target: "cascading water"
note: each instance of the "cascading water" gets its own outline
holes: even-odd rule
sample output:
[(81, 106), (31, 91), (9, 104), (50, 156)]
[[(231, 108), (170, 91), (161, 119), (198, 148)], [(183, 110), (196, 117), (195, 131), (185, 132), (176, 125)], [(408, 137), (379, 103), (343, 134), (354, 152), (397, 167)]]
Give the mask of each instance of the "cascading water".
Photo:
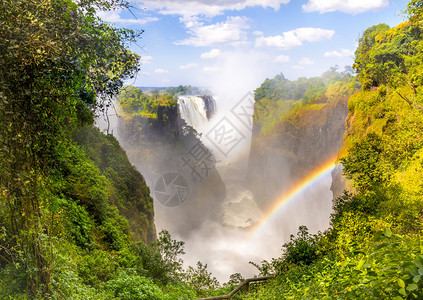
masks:
[[(226, 198), (221, 200), (223, 200), (221, 209), (222, 217), (222, 225), (229, 226), (235, 228), (247, 228), (255, 224), (261, 218), (261, 212), (256, 205), (252, 192), (244, 185), (246, 170), (239, 170), (247, 167), (247, 163), (239, 161), (235, 161), (227, 162), (233, 157), (220, 157), (219, 161), (224, 163), (216, 164), (216, 169), (224, 181), (226, 188)], [(178, 108), (180, 116), (187, 124), (192, 127), (200, 134), (208, 132), (210, 125), (209, 121), (213, 115), (217, 114), (216, 107), (216, 102), (212, 96), (178, 96)], [(211, 149), (215, 155), (219, 155), (214, 150), (212, 146)], [(206, 139), (201, 140), (208, 145)], [(238, 124), (238, 127), (241, 128), (242, 124)], [(247, 135), (248, 131), (244, 133)]]
[(192, 128), (198, 129), (202, 125), (207, 122), (213, 116), (216, 111), (216, 104), (212, 96), (178, 96), (178, 108), (180, 116), (188, 125), (194, 127)]

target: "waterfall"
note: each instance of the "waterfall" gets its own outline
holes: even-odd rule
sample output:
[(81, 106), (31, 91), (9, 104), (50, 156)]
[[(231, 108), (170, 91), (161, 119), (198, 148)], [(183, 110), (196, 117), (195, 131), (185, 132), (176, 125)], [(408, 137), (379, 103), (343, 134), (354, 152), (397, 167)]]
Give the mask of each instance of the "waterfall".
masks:
[(197, 128), (203, 124), (208, 122), (209, 119), (213, 116), (216, 111), (216, 105), (215, 101), (212, 96), (178, 96), (178, 106), (180, 117), (190, 126)]

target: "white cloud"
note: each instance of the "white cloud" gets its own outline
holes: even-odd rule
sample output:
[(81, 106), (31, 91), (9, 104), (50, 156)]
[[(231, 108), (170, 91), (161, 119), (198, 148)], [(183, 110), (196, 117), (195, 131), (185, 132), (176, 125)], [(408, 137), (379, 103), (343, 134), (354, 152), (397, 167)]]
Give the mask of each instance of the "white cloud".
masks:
[(155, 0), (144, 0), (142, 1), (138, 1), (142, 7), (151, 10), (158, 10), (159, 13), (164, 14), (182, 15), (185, 19), (193, 16), (202, 15), (207, 17), (211, 17), (223, 14), (224, 11), (229, 10), (242, 10), (248, 7), (260, 6), (264, 8), (272, 8), (277, 11), (280, 7), (281, 4), (286, 4), (290, 2), (290, 0), (220, 0), (216, 1), (204, 0), (163, 0), (159, 1)]
[(226, 21), (210, 25), (203, 25), (203, 23), (198, 22), (188, 29), (188, 33), (192, 36), (184, 40), (178, 41), (174, 43), (177, 45), (204, 46), (212, 46), (218, 44), (229, 44), (227, 43), (235, 44), (246, 41), (246, 33), (244, 29), (249, 28), (246, 17), (241, 17), (238, 16), (234, 17), (227, 17)]
[(143, 25), (150, 22), (158, 21), (160, 19), (156, 17), (147, 17), (140, 19), (122, 19), (120, 15), (121, 10), (116, 10), (114, 11), (97, 11), (97, 14), (103, 21), (112, 23), (127, 24), (139, 24)]
[(336, 11), (339, 11), (351, 14), (357, 14), (372, 10), (380, 10), (387, 7), (389, 4), (389, 0), (309, 0), (308, 3), (302, 6), (303, 10), (307, 12), (312, 12), (317, 11), (320, 13), (324, 13)]
[(310, 59), (306, 57), (307, 58), (302, 58), (298, 63), (301, 65), (310, 65), (315, 64), (313, 63), (315, 62)]
[(141, 56), (141, 60), (142, 64), (146, 64), (150, 62), (153, 58), (152, 56)]
[(299, 28), (294, 30), (299, 39), (303, 41), (314, 42), (320, 41), (324, 39), (331, 39), (335, 33), (335, 31), (333, 30), (328, 30), (319, 28), (305, 27), (303, 28)]
[(282, 55), (280, 55), (275, 58), (275, 62), (285, 63), (290, 61), (290, 57), (288, 56)]
[(201, 54), (200, 57), (203, 59), (210, 59), (215, 58), (220, 55), (221, 52), (220, 49), (215, 48), (211, 50), (212, 51), (206, 52)]
[(255, 45), (258, 47), (273, 47), (281, 49), (288, 49), (299, 46), (302, 46), (304, 41), (311, 42), (317, 42), (326, 39), (331, 39), (336, 32), (333, 30), (328, 30), (319, 28), (305, 27), (303, 28), (297, 28), (297, 29), (285, 32), (281, 35), (271, 36), (267, 37), (261, 36), (256, 38)]
[(195, 63), (189, 63), (185, 65), (182, 65), (181, 64), (180, 69), (186, 69), (193, 68), (199, 66)]
[(168, 73), (168, 70), (163, 69), (161, 68), (157, 68), (159, 69), (155, 69), (154, 72), (157, 73)]
[(342, 48), (341, 51), (331, 51), (325, 52), (324, 56), (327, 57), (350, 57), (354, 56), (354, 51), (352, 50)]

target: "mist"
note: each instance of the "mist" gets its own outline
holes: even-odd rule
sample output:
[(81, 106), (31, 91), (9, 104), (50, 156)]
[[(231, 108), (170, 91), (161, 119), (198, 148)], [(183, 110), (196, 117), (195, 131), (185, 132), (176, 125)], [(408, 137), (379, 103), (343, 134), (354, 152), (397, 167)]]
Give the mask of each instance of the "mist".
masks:
[[(281, 246), (289, 240), (291, 234), (296, 234), (299, 226), (306, 225), (312, 234), (327, 229), (332, 208), (331, 177), (327, 176), (321, 179), (314, 185), (284, 205), (266, 221), (262, 219), (266, 211), (266, 206), (261, 203), (260, 194), (269, 194), (266, 187), (260, 188), (261, 180), (255, 182), (255, 194), (250, 188), (248, 173), (260, 171), (250, 164), (250, 151), (253, 127), (254, 100), (253, 91), (265, 80), (267, 66), (263, 64), (265, 60), (262, 54), (251, 52), (222, 53), (212, 69), (219, 71), (211, 72), (203, 77), (204, 83), (212, 92), (217, 108), (216, 114), (208, 121), (196, 125), (195, 129), (199, 134), (201, 142), (213, 153), (216, 163), (215, 167), (216, 177), (200, 184), (192, 178), (180, 168), (180, 153), (163, 141), (158, 141), (153, 138), (137, 137), (128, 125), (122, 126), (122, 119), (115, 115), (109, 117), (110, 125), (109, 131), (118, 139), (131, 161), (144, 176), (154, 199), (155, 221), (157, 232), (163, 229), (168, 229), (174, 239), (185, 241), (185, 254), (182, 258), (186, 267), (190, 265), (195, 267), (197, 260), (207, 264), (209, 271), (222, 283), (227, 282), (231, 274), (240, 273), (246, 278), (258, 274), (258, 270), (248, 262), (259, 262), (282, 256)], [(154, 193), (155, 184), (160, 176), (167, 172), (175, 172), (183, 175), (188, 179), (195, 198), (176, 207), (167, 207), (158, 202)], [(273, 191), (273, 203), (299, 178), (291, 178), (292, 170), (286, 157), (263, 157), (263, 162), (255, 161), (255, 165), (275, 166), (276, 170), (268, 170), (279, 184), (277, 196)], [(236, 145), (230, 149), (219, 149), (213, 141), (213, 131), (223, 120), (237, 132), (240, 138)], [(224, 183), (225, 193), (215, 193), (216, 185), (220, 180)], [(97, 120), (97, 126), (104, 130), (107, 123), (103, 120)]]

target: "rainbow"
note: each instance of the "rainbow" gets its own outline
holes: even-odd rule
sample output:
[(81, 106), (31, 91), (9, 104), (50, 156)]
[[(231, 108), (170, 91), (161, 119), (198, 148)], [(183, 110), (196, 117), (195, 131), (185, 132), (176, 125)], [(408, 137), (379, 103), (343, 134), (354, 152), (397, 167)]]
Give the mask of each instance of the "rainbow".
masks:
[(323, 178), (329, 175), (334, 168), (337, 157), (337, 153), (328, 159), (323, 163), (311, 171), (305, 176), (294, 184), (277, 199), (264, 213), (261, 219), (258, 224), (254, 226), (253, 233), (258, 233), (271, 218), (285, 205), (291, 201), (295, 200), (298, 195), (318, 182)]

